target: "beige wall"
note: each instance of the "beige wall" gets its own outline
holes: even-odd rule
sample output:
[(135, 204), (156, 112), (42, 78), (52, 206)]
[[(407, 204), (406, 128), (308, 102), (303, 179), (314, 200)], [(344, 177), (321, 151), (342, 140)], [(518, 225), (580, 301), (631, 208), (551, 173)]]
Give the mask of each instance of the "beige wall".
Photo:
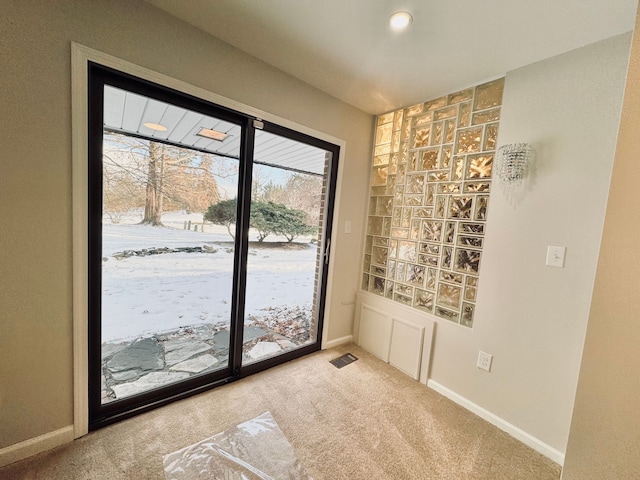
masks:
[[(565, 451), (591, 297), (625, 79), (630, 37), (626, 34), (506, 73), (506, 78), (498, 144), (529, 141), (537, 151), (537, 163), (525, 193), (518, 198), (507, 199), (495, 179), (491, 196), (474, 324), (472, 330), (439, 320), (436, 331), (431, 374), (431, 379), (539, 440), (559, 457)], [(567, 246), (566, 267), (562, 269), (545, 267), (547, 245)], [(479, 349), (494, 355), (491, 374), (475, 368)]]
[(0, 43), (2, 102), (0, 112), (2, 139), (2, 158), (0, 164), (0, 275), (2, 290), (0, 297), (0, 448), (70, 425), (73, 421), (72, 340), (71, 90), (70, 42), (73, 41), (347, 141), (343, 186), (338, 207), (339, 221), (352, 220), (352, 235), (343, 235), (339, 229), (333, 253), (336, 267), (333, 282), (328, 339), (335, 339), (352, 333), (352, 302), (358, 285), (359, 251), (362, 233), (372, 126), (373, 118), (193, 28), (141, 1), (117, 0), (107, 2), (81, 1), (15, 1), (3, 2), (0, 20)]
[(640, 251), (637, 244), (640, 233), (640, 210), (638, 206), (638, 181), (640, 175), (640, 15), (636, 24), (615, 159), (589, 321), (563, 475), (563, 480), (640, 479), (640, 295), (637, 288), (640, 283)]

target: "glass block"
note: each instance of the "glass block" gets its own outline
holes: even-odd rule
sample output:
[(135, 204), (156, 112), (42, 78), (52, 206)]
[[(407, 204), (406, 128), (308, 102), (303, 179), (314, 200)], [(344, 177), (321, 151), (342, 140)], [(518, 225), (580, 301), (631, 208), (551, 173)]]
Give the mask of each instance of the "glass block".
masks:
[(369, 290), (376, 294), (383, 296), (385, 291), (385, 279), (380, 277), (370, 277), (372, 281), (372, 288)]
[(458, 107), (456, 106), (452, 106), (454, 107), (450, 107), (438, 110), (434, 113), (434, 120), (441, 120), (443, 119), (455, 117), (458, 113)]
[(451, 268), (451, 266), (453, 255), (453, 251), (452, 247), (448, 247), (444, 246), (442, 250), (442, 268), (449, 269)]
[(435, 315), (441, 318), (451, 321), (455, 323), (459, 323), (459, 313), (437, 306), (435, 308)]
[(473, 95), (473, 87), (465, 90), (454, 93), (448, 95), (448, 105), (459, 103), (468, 100), (472, 99)]
[(374, 237), (370, 235), (368, 235), (366, 236), (365, 245), (365, 254), (371, 254)]
[(495, 109), (474, 113), (472, 117), (472, 124), (475, 125), (480, 124), (487, 123), (499, 120), (500, 116), (500, 108), (495, 108)]
[(413, 152), (408, 155), (407, 167), (407, 171), (409, 172), (413, 172), (417, 170), (418, 170), (417, 165), (417, 152)]
[(395, 192), (396, 180), (396, 176), (394, 175), (388, 175), (387, 180), (387, 184), (386, 189), (385, 191), (386, 195), (391, 195)]
[(390, 260), (388, 261), (388, 265), (387, 274), (388, 278), (394, 278), (395, 276), (395, 269), (396, 263), (394, 260)]
[(463, 301), (462, 309), (462, 313), (461, 317), (460, 324), (466, 327), (472, 327), (473, 322), (474, 310), (475, 308), (473, 304), (465, 303)]
[(407, 267), (406, 278), (406, 282), (412, 285), (417, 286), (424, 286), (426, 268), (423, 266), (412, 264), (408, 264)]
[(442, 151), (442, 153), (440, 157), (441, 163), (440, 167), (444, 169), (448, 169), (450, 166), (451, 159), (452, 155), (452, 150), (451, 146), (443, 146)]
[(405, 193), (410, 194), (424, 194), (425, 188), (425, 174), (412, 174), (411, 175), (407, 175)]
[(430, 182), (449, 181), (449, 172), (447, 171), (430, 171), (429, 173), (428, 171), (427, 181)]
[(436, 304), (439, 305), (459, 309), (461, 301), (462, 293), (461, 287), (447, 284), (443, 283), (439, 283), (438, 288), (436, 300)]
[(443, 143), (451, 143), (454, 141), (455, 131), (455, 121), (453, 120), (447, 120), (444, 124), (444, 134)]
[(374, 157), (374, 163), (373, 161), (374, 166), (381, 165), (385, 165), (389, 163), (390, 155), (379, 155)]
[(411, 221), (410, 232), (410, 238), (413, 240), (418, 240), (420, 235), (421, 225), (421, 220), (419, 219), (414, 219)]
[(468, 286), (465, 289), (464, 294), (464, 298), (465, 300), (474, 302), (476, 301), (477, 293), (477, 288)]
[(389, 257), (396, 258), (397, 258), (397, 247), (398, 241), (393, 239), (389, 239)]
[(463, 283), (464, 276), (461, 274), (454, 273), (445, 271), (441, 271), (440, 274), (440, 280), (447, 282), (454, 283), (462, 285)]
[(456, 180), (462, 180), (464, 171), (465, 161), (465, 157), (457, 156), (458, 157), (454, 157), (453, 170), (453, 179)]
[(446, 205), (447, 196), (443, 195), (437, 195), (436, 197), (435, 212), (435, 217), (438, 218), (443, 218), (445, 217)]
[(466, 279), (466, 284), (469, 286), (473, 286), (477, 287), (478, 282), (478, 278), (476, 277), (467, 276)]
[(403, 119), (403, 110), (399, 110), (395, 112), (393, 124), (393, 130), (401, 130), (402, 123)]
[(483, 238), (474, 236), (462, 236), (462, 235), (458, 237), (458, 245), (461, 246), (473, 248), (482, 248), (483, 244)]
[(414, 288), (410, 286), (399, 283), (395, 285), (395, 293), (402, 295), (413, 295), (413, 292)]
[(415, 289), (413, 307), (428, 312), (432, 312), (434, 305), (434, 297), (433, 293), (428, 292), (424, 290), (419, 289)]
[(396, 190), (394, 196), (394, 204), (397, 205), (402, 205), (404, 198), (404, 194), (402, 189), (400, 188), (403, 188), (403, 185), (396, 185)]
[(385, 293), (385, 297), (389, 299), (393, 299), (394, 287), (394, 282), (387, 280), (386, 284)]
[(407, 239), (409, 236), (409, 232), (408, 228), (392, 228), (391, 233), (391, 237), (402, 238)]
[(389, 217), (384, 217), (383, 220), (383, 228), (382, 235), (388, 237), (390, 236), (391, 228), (391, 218)]
[(388, 172), (388, 166), (378, 166), (373, 168), (372, 183), (373, 186), (380, 185), (386, 185)]
[(386, 194), (386, 185), (384, 186), (373, 186), (371, 189), (371, 195), (376, 196), (381, 196)]
[(447, 97), (442, 97), (437, 99), (429, 101), (424, 104), (424, 109), (428, 111), (438, 109), (443, 107), (446, 106), (447, 102)]
[(439, 257), (426, 255), (421, 253), (418, 257), (418, 262), (419, 264), (428, 266), (433, 267), (438, 267), (439, 261)]
[(490, 178), (492, 173), (494, 154), (481, 154), (479, 155), (469, 155), (468, 160), (468, 167), (466, 175), (466, 179), (477, 179)]
[(418, 245), (414, 242), (404, 241), (398, 241), (398, 259), (408, 261), (415, 262), (417, 257), (417, 249)]
[(439, 221), (423, 220), (422, 225), (422, 240), (430, 242), (440, 242), (442, 237), (442, 222)]
[(449, 211), (448, 218), (466, 219), (470, 219), (472, 210), (473, 201), (472, 197), (460, 196), (452, 196), (451, 198)]
[(474, 220), (478, 221), (486, 221), (487, 217), (489, 198), (488, 196), (477, 196), (476, 209)]
[(469, 273), (478, 274), (481, 255), (481, 252), (473, 250), (458, 248), (455, 253), (454, 270), (463, 273)]
[(404, 112), (405, 117), (408, 117), (416, 115), (422, 112), (425, 105), (421, 103), (416, 105), (406, 108)]
[(397, 262), (396, 267), (396, 274), (395, 279), (398, 280), (404, 280), (405, 270), (406, 264), (403, 262)]
[(437, 270), (430, 267), (427, 271), (425, 286), (428, 289), (434, 291), (436, 287), (436, 278), (437, 278), (436, 274)]
[(401, 133), (400, 131), (396, 131), (392, 133), (391, 146), (391, 151), (394, 152), (398, 152), (400, 148)]
[(445, 194), (456, 194), (460, 193), (461, 188), (461, 184), (457, 183), (440, 183), (442, 184), (438, 184), (438, 193)]
[(431, 113), (426, 113), (428, 114), (417, 116), (419, 117), (414, 117), (414, 127), (419, 127), (427, 124), (432, 122), (433, 120), (433, 114)]
[(427, 185), (427, 189), (425, 195), (425, 205), (434, 205), (435, 203), (435, 195), (436, 189), (434, 185)]
[(460, 104), (459, 108), (458, 123), (457, 122), (458, 128), (462, 128), (470, 126), (471, 112), (471, 105), (469, 102)]
[(408, 206), (417, 206), (422, 205), (424, 197), (423, 195), (405, 195), (404, 198), (404, 204)]
[(432, 129), (431, 145), (439, 145), (442, 143), (443, 133), (443, 127), (444, 127), (442, 122), (438, 122), (440, 123), (434, 123)]
[(414, 132), (412, 148), (417, 148), (424, 147), (429, 145), (430, 130), (431, 130), (430, 126), (423, 127), (417, 128)]
[(494, 124), (490, 124), (485, 127), (485, 134), (483, 146), (483, 151), (492, 151), (497, 149), (498, 123)]
[(396, 174), (397, 170), (397, 166), (399, 158), (399, 154), (395, 153), (390, 156), (389, 167), (388, 175), (389, 174)]
[(392, 122), (394, 118), (394, 112), (390, 112), (382, 115), (379, 115), (378, 118), (377, 124), (380, 125), (387, 123)]
[(394, 227), (398, 227), (401, 225), (402, 213), (402, 208), (400, 207), (394, 207), (392, 213), (392, 226)]
[(406, 141), (409, 137), (411, 126), (411, 120), (406, 118), (403, 122), (401, 132), (401, 138)]
[(462, 222), (460, 225), (460, 233), (471, 234), (483, 235), (485, 230), (485, 225), (478, 223), (466, 223)]
[(381, 246), (388, 247), (389, 245), (389, 238), (383, 237), (373, 237), (373, 245), (377, 246)]
[(424, 254), (435, 255), (439, 255), (440, 251), (440, 245), (436, 244), (432, 244), (422, 243), (419, 246), (419, 252)]
[(465, 182), (465, 193), (489, 193), (491, 184), (490, 182)]
[(432, 217), (432, 209), (424, 207), (414, 207), (412, 217), (415, 218), (419, 219), (424, 218), (428, 218)]
[(362, 282), (361, 287), (363, 290), (368, 291), (369, 287), (369, 275), (367, 274), (363, 274), (362, 278)]
[(388, 154), (392, 151), (390, 149), (391, 147), (390, 142), (389, 144), (385, 144), (376, 146), (374, 149), (374, 155), (381, 155)]
[(479, 152), (481, 148), (482, 132), (482, 127), (476, 127), (458, 131), (456, 147), (455, 154)]
[(452, 244), (454, 242), (456, 227), (456, 222), (446, 222), (445, 227), (444, 233), (443, 242), (446, 243)]
[(377, 209), (376, 214), (379, 216), (391, 216), (392, 212), (393, 204), (393, 196), (385, 196), (383, 197), (378, 197), (377, 204)]
[(408, 141), (403, 141), (400, 146), (400, 152), (402, 155), (406, 155), (408, 151)]
[(377, 246), (372, 246), (372, 263), (379, 265), (386, 265), (388, 252), (388, 248)]
[(474, 106), (474, 111), (478, 110), (482, 110), (500, 105), (502, 103), (502, 99), (504, 84), (504, 78), (502, 78), (476, 87)]
[(382, 231), (382, 224), (383, 220), (382, 217), (372, 216), (369, 217), (368, 229), (368, 233), (371, 235), (381, 235)]
[(395, 293), (394, 296), (394, 300), (397, 302), (407, 306), (411, 306), (412, 302), (412, 297), (410, 297), (402, 295)]
[(373, 274), (379, 276), (386, 277), (387, 275), (387, 269), (384, 267), (377, 266), (373, 265), (372, 267), (371, 265), (371, 274)]
[(431, 149), (420, 152), (421, 158), (421, 170), (432, 170), (438, 168), (439, 148), (437, 149)]
[(370, 196), (369, 207), (369, 215), (375, 215), (377, 210), (377, 198), (379, 197), (372, 196), (371, 198)]

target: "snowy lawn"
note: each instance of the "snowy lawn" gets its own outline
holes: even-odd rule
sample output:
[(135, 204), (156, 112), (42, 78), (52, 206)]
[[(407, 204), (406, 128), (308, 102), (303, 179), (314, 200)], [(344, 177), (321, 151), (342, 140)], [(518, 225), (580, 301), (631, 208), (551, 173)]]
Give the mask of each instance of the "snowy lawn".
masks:
[[(133, 224), (103, 224), (102, 301), (102, 342), (129, 340), (143, 335), (166, 332), (182, 327), (203, 324), (228, 324), (230, 318), (233, 263), (232, 240), (225, 227), (208, 224), (200, 232), (202, 215), (171, 212), (162, 216), (165, 227), (144, 226)], [(250, 235), (251, 244), (249, 253), (245, 318), (264, 315), (264, 309), (282, 306), (310, 306), (313, 300), (314, 281), (317, 246), (309, 243), (309, 238), (296, 239), (293, 246), (273, 247), (273, 242), (287, 241), (279, 237), (267, 237), (262, 246), (252, 242), (256, 235)], [(146, 256), (133, 256), (118, 260), (111, 255), (127, 250), (138, 250), (154, 248), (201, 247), (206, 246), (214, 248), (214, 253), (169, 253)], [(182, 229), (186, 220), (199, 223), (197, 232)]]

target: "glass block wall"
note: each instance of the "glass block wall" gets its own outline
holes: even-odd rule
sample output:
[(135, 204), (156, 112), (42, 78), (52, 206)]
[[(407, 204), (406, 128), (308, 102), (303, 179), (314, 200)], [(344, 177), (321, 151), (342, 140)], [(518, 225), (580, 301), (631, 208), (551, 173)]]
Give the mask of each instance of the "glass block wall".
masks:
[(374, 149), (362, 288), (395, 301), (467, 327), (472, 327), (481, 264), (483, 244), (490, 197), (492, 168), (498, 131), (504, 79), (494, 81), (410, 107), (378, 116), (374, 139)]

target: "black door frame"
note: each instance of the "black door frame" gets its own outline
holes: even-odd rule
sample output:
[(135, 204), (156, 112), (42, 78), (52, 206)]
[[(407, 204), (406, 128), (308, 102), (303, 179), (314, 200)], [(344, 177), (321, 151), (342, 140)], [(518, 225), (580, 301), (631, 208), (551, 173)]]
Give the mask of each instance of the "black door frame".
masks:
[[(88, 62), (88, 286), (88, 385), (89, 429), (92, 430), (233, 381), (320, 349), (325, 304), (328, 264), (322, 261), (316, 309), (317, 337), (315, 343), (242, 367), (242, 343), (247, 260), (249, 241), (248, 236), (249, 210), (251, 202), (251, 188), (256, 118), (187, 94), (92, 62)], [(238, 189), (238, 205), (235, 241), (234, 271), (230, 325), (230, 355), (227, 368), (206, 374), (192, 377), (180, 382), (102, 405), (101, 399), (101, 319), (102, 197), (102, 157), (104, 93), (104, 85), (109, 85), (205, 114), (242, 126)], [(324, 209), (323, 251), (327, 256), (330, 243), (338, 166), (339, 146), (272, 123), (259, 121), (260, 128), (272, 133), (321, 148), (330, 152), (332, 157), (329, 168)]]

